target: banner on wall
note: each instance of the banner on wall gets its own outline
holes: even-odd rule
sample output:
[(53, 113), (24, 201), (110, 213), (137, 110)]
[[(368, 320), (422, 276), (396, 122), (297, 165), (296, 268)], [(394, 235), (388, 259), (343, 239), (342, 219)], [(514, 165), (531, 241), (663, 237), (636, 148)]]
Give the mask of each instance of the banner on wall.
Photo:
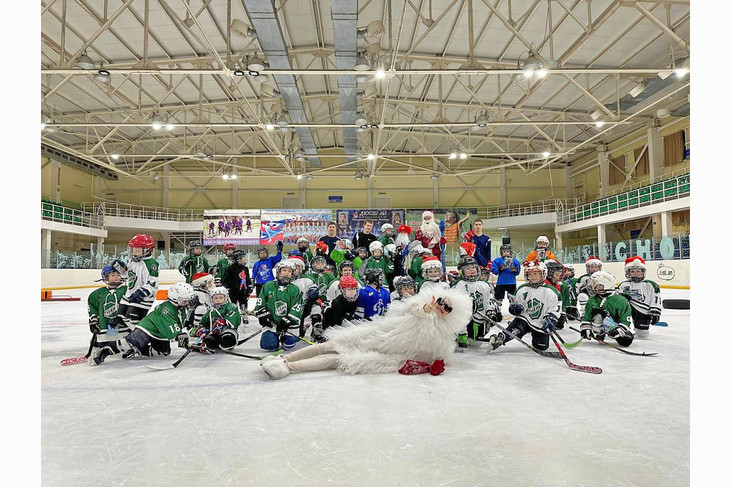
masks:
[[(447, 241), (447, 245), (460, 245), (463, 241), (462, 234), (473, 229), (473, 222), (478, 218), (476, 208), (470, 208), (448, 209), (439, 208), (437, 209), (428, 209), (434, 213), (434, 220), (439, 223), (442, 231), (442, 235)], [(407, 224), (413, 229), (413, 236), (420, 227), (422, 222), (422, 214), (427, 209), (413, 209), (406, 211), (406, 216)]]
[(261, 211), (249, 209), (232, 209), (228, 210), (204, 210), (203, 246), (220, 246), (230, 243), (237, 245), (258, 245), (260, 240), (260, 232), (261, 224), (260, 217)]
[(378, 237), (380, 234), (380, 229), (383, 224), (388, 223), (392, 224), (395, 230), (401, 225), (405, 223), (405, 210), (399, 209), (336, 209), (337, 236), (341, 238), (352, 239), (358, 232), (362, 231), (365, 219), (373, 220), (373, 228), (372, 233)]
[(327, 223), (331, 220), (332, 212), (328, 209), (299, 209), (295, 210), (261, 210), (261, 232), (260, 245), (272, 245), (281, 240), (285, 245), (296, 245), (296, 241), (301, 237), (307, 238), (311, 244), (316, 243), (320, 237), (326, 235)]

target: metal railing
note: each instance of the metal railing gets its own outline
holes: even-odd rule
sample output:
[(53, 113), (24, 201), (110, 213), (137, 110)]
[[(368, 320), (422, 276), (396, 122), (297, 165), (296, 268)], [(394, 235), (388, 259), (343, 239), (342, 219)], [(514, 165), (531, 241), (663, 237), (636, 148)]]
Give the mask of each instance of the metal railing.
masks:
[(540, 214), (557, 212), (567, 207), (574, 206), (582, 202), (577, 199), (568, 199), (564, 200), (552, 199), (526, 203), (514, 204), (496, 207), (487, 207), (485, 210), (486, 213), (484, 218), (489, 219), (502, 218), (520, 216)]
[(44, 220), (99, 229), (103, 228), (103, 217), (97, 214), (63, 206), (56, 203), (45, 201), (41, 201), (41, 218)]
[(690, 196), (690, 174), (685, 174), (680, 176), (642, 186), (635, 189), (604, 198), (572, 208), (565, 208), (557, 212), (557, 224), (561, 225), (621, 212), (632, 209), (648, 206), (662, 202)]
[(203, 210), (199, 209), (174, 209), (158, 207), (134, 205), (124, 203), (110, 202), (92, 203), (82, 203), (82, 208), (87, 211), (100, 215), (114, 217), (139, 218), (143, 219), (187, 222), (194, 221), (203, 221)]

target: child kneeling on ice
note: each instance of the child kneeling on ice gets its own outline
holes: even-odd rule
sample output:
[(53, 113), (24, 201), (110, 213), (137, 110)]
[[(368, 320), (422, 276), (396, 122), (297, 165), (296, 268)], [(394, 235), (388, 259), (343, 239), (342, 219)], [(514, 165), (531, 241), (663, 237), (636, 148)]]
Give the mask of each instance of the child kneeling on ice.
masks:
[(267, 357), (261, 364), (265, 372), (273, 379), (283, 378), (293, 371), (299, 372), (338, 369), (349, 374), (399, 372), (408, 375), (429, 372), (435, 376), (443, 371), (444, 362), (449, 363), (455, 347), (455, 336), (470, 320), (472, 308), (471, 296), (456, 290), (436, 290), (393, 304), (387, 315), (368, 321), (347, 322), (344, 326), (332, 327), (325, 332), (327, 342), (310, 346), (285, 356)]

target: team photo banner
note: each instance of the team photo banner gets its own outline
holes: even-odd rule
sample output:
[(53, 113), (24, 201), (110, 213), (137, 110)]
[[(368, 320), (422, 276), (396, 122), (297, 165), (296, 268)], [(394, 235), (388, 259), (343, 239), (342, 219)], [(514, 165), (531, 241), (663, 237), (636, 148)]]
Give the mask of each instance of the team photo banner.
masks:
[(220, 246), (230, 243), (237, 245), (258, 245), (260, 241), (261, 219), (261, 210), (243, 209), (232, 209), (228, 210), (204, 210), (203, 246)]
[(338, 209), (336, 212), (337, 236), (341, 238), (352, 239), (358, 232), (362, 231), (365, 219), (369, 219), (373, 221), (373, 226), (372, 233), (379, 237), (381, 226), (385, 223), (389, 223), (393, 225), (395, 231), (397, 231), (398, 227), (405, 223), (405, 210), (401, 209)]
[(261, 210), (261, 230), (260, 245), (272, 245), (281, 240), (285, 245), (296, 245), (296, 241), (301, 237), (306, 237), (311, 244), (315, 244), (321, 236), (326, 235), (326, 227), (332, 216), (332, 211), (328, 209), (299, 209), (290, 211), (284, 210)]

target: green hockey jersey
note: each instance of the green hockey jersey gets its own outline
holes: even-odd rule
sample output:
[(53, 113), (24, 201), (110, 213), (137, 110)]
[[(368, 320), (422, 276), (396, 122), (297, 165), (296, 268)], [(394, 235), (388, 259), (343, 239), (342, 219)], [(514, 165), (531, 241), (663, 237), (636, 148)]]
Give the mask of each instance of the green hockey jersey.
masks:
[(302, 293), (296, 285), (290, 283), (285, 286), (279, 286), (276, 280), (265, 283), (257, 300), (253, 313), (257, 318), (270, 317), (277, 325), (286, 318), (290, 325), (299, 325), (302, 312)]
[(185, 277), (186, 283), (190, 284), (192, 280), (193, 275), (197, 273), (207, 273), (210, 268), (207, 258), (203, 255), (198, 256), (188, 255), (181, 262), (178, 268), (179, 272)]
[(140, 328), (149, 335), (154, 338), (162, 340), (174, 340), (182, 331), (183, 324), (187, 315), (186, 309), (178, 307), (170, 301), (165, 301), (156, 307), (139, 322), (136, 328)]
[(89, 317), (97, 317), (100, 330), (106, 330), (108, 322), (117, 316), (120, 300), (125, 293), (127, 289), (126, 285), (122, 285), (113, 290), (105, 286), (94, 290), (89, 296), (87, 300), (87, 306)]
[(622, 325), (632, 332), (631, 308), (627, 299), (620, 294), (615, 293), (606, 297), (596, 296), (591, 296), (587, 302), (584, 309), (584, 313), (581, 319), (582, 323), (593, 323), (593, 317), (601, 310), (613, 319), (618, 325)]
[(212, 329), (212, 325), (220, 318), (225, 319), (228, 325), (236, 331), (241, 322), (241, 316), (237, 306), (229, 302), (219, 309), (212, 308), (203, 316), (198, 326), (194, 326), (190, 331), (190, 335), (194, 336), (199, 329), (204, 328), (210, 330)]

